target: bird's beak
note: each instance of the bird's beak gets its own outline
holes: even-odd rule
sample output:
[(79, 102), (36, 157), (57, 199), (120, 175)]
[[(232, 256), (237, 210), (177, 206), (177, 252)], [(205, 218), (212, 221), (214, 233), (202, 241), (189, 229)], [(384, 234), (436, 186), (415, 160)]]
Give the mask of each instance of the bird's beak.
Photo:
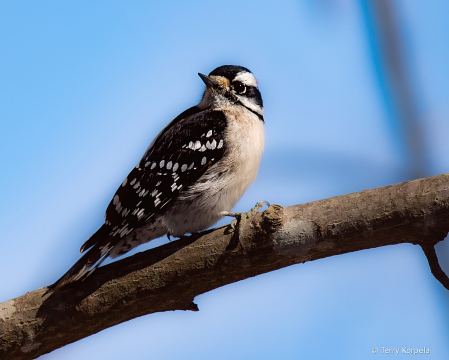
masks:
[(205, 84), (207, 88), (216, 88), (217, 86), (217, 85), (210, 77), (200, 73), (198, 73), (198, 74)]

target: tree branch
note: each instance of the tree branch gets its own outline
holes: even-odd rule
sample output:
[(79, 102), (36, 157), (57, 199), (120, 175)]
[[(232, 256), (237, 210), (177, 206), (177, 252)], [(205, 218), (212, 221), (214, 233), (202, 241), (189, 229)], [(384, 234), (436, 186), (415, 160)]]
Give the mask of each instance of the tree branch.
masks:
[(402, 243), (418, 244), (423, 247), (434, 275), (447, 287), (447, 277), (440, 269), (433, 246), (445, 238), (449, 230), (449, 173), (436, 176), (284, 208), (277, 204), (247, 221), (244, 231), (244, 250), (239, 246), (237, 238), (224, 227), (181, 239), (102, 267), (84, 281), (52, 294), (43, 296), (46, 290), (42, 288), (0, 304), (0, 358), (31, 359), (115, 325), (146, 314), (171, 310), (198, 310), (193, 301), (196, 296), (224, 285), (294, 264), (360, 250)]

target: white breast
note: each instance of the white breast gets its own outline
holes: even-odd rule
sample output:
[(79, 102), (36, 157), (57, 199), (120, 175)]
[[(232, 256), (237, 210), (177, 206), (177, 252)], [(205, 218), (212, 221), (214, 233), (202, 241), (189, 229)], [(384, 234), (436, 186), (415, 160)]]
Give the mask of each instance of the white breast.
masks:
[(251, 183), (256, 180), (257, 175), (264, 147), (264, 130), (263, 123), (256, 115), (239, 106), (238, 111), (228, 112), (229, 125), (225, 139), (228, 146), (229, 153), (224, 163), (231, 169), (234, 176), (232, 181), (227, 184), (226, 188), (229, 192), (229, 198), (233, 201), (231, 207), (224, 210), (230, 210), (247, 189)]
[(209, 169), (200, 179), (197, 184), (179, 196), (174, 205), (164, 216), (164, 221), (171, 234), (175, 236), (180, 236), (186, 233), (191, 233), (203, 230), (212, 226), (222, 217), (219, 213), (231, 210), (250, 185), (256, 179), (264, 147), (264, 131), (263, 122), (254, 114), (243, 107), (233, 107), (222, 110), (227, 114), (228, 126), (224, 138), (227, 149), (223, 159)]

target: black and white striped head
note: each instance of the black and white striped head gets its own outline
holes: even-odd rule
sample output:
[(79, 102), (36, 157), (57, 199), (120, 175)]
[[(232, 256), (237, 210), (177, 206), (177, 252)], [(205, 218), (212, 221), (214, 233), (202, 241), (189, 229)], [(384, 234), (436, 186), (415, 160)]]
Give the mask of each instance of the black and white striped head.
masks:
[(214, 70), (208, 76), (198, 73), (207, 86), (201, 102), (198, 106), (202, 108), (210, 107), (215, 108), (223, 108), (229, 105), (239, 105), (244, 107), (258, 116), (263, 122), (263, 116), (264, 112), (262, 98), (257, 85), (257, 81), (251, 71), (244, 67), (231, 65), (226, 65), (218, 67)]

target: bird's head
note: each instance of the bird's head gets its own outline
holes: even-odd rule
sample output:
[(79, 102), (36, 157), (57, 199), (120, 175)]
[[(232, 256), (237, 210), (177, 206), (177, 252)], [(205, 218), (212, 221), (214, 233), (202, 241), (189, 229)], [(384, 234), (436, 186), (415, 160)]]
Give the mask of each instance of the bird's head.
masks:
[(262, 98), (258, 88), (258, 84), (253, 74), (246, 68), (241, 66), (227, 65), (218, 67), (207, 76), (203, 74), (199, 73), (199, 75), (206, 85), (206, 88), (202, 100), (198, 106), (201, 108), (224, 109), (232, 105), (243, 106), (258, 116), (262, 121), (264, 112)]

